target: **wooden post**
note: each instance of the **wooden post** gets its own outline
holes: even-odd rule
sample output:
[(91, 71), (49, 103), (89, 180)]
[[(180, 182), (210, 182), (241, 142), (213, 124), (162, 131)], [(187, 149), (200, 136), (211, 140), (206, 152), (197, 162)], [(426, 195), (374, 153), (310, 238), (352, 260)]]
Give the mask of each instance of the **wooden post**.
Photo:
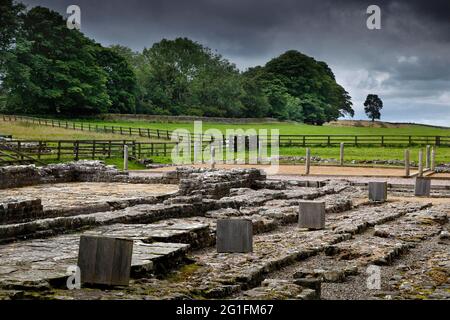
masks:
[(431, 168), (429, 168), (433, 171), (435, 171), (436, 165), (436, 159), (435, 161), (436, 155), (436, 146), (433, 146), (431, 153)]
[(111, 147), (112, 149), (111, 143), (112, 145), (111, 139), (108, 144), (108, 158), (111, 158)]
[(306, 152), (305, 169), (305, 174), (308, 175), (310, 174), (310, 159), (311, 161), (310, 156), (311, 158), (310, 148), (306, 148)]
[(343, 166), (344, 164), (344, 144), (342, 141), (340, 144), (340, 166)]
[(426, 169), (430, 169), (431, 167), (431, 147), (432, 146), (428, 145), (426, 147), (426, 159), (425, 163), (426, 163), (425, 167)]
[(124, 158), (123, 169), (124, 171), (128, 171), (128, 145), (124, 144), (126, 145), (123, 145), (123, 160)]
[(61, 158), (61, 141), (58, 141), (57, 152), (57, 160), (59, 161)]
[(210, 161), (211, 169), (215, 169), (215, 148), (211, 143), (210, 152)]
[(78, 161), (79, 159), (79, 142), (77, 141), (75, 141), (74, 144), (75, 157), (75, 161)]
[(406, 149), (404, 153), (405, 176), (405, 177), (409, 177), (410, 175), (410, 151)]
[(423, 149), (420, 149), (419, 152), (419, 157), (418, 162), (419, 160), (418, 167), (418, 176), (421, 177), (423, 176)]

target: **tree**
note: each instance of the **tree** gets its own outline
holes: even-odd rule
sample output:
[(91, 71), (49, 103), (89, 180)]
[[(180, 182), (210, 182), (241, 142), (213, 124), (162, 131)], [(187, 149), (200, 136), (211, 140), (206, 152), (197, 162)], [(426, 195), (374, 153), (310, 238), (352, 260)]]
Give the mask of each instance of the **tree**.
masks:
[(5, 71), (5, 64), (16, 41), (16, 39), (20, 32), (21, 28), (22, 19), (21, 18), (22, 13), (25, 8), (25, 6), (21, 4), (16, 4), (11, 0), (0, 0), (0, 68), (0, 81), (3, 79)]
[(106, 86), (108, 95), (111, 102), (108, 112), (113, 113), (136, 113), (136, 89), (137, 91), (136, 77), (131, 67), (125, 58), (115, 52), (115, 51), (108, 48), (104, 48), (99, 45), (96, 56), (97, 58), (97, 63), (100, 65), (107, 76), (107, 81)]
[(242, 105), (240, 99), (242, 92), (238, 71), (235, 66), (225, 59), (198, 43), (186, 38), (178, 38), (174, 40), (163, 40), (155, 44), (149, 49), (144, 49), (140, 61), (138, 80), (141, 93), (140, 102), (150, 113), (162, 113), (178, 115), (183, 114), (205, 116), (242, 116)]
[(371, 119), (373, 123), (376, 119), (380, 119), (381, 115), (380, 111), (383, 107), (383, 103), (381, 99), (377, 95), (373, 94), (369, 94), (366, 99), (364, 103), (364, 107), (365, 112), (370, 119)]
[(77, 30), (69, 30), (62, 16), (55, 12), (43, 7), (35, 7), (25, 14), (23, 18), (23, 34), (19, 38), (13, 51), (13, 57), (6, 62), (6, 75), (4, 81), (4, 86), (8, 94), (7, 109), (13, 112), (63, 114), (91, 114), (107, 112), (111, 102), (107, 90), (108, 75), (97, 63), (97, 45)]
[[(264, 87), (269, 96), (271, 103), (271, 115), (281, 119), (287, 118), (292, 120), (303, 121), (307, 123), (320, 125), (328, 121), (335, 120), (341, 116), (346, 115), (354, 115), (351, 99), (349, 95), (336, 81), (333, 73), (326, 63), (317, 61), (295, 50), (290, 50), (271, 60), (263, 67), (253, 68), (246, 72), (257, 76), (260, 84)], [(286, 94), (298, 99), (298, 103), (293, 104), (291, 99), (289, 105), (285, 104), (287, 100), (281, 97)], [(289, 107), (289, 112), (285, 109)], [(281, 93), (284, 89), (285, 93)]]

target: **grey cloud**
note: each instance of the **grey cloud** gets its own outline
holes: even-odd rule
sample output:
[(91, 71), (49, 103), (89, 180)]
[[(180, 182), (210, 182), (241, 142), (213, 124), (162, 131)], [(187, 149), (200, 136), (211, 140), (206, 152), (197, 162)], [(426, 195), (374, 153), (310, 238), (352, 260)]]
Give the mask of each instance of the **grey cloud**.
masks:
[[(324, 0), (320, 1), (310, 0), (158, 0), (147, 1), (131, 0), (126, 1), (112, 0), (24, 0), (28, 5), (43, 5), (54, 9), (64, 14), (67, 6), (76, 3), (82, 8), (82, 31), (104, 45), (119, 43), (140, 50), (164, 38), (189, 37), (221, 53), (242, 69), (261, 64), (289, 49), (295, 49), (328, 63), (335, 73), (338, 80), (352, 95), (358, 118), (362, 116), (362, 103), (367, 93), (378, 93), (384, 100), (384, 115), (400, 120), (402, 113), (421, 121), (424, 114), (432, 118), (450, 120), (444, 113), (450, 114), (450, 106), (443, 107), (441, 96), (445, 96), (450, 90), (450, 0)], [(366, 8), (372, 4), (380, 5), (382, 12), (382, 29), (374, 31), (366, 28)]]

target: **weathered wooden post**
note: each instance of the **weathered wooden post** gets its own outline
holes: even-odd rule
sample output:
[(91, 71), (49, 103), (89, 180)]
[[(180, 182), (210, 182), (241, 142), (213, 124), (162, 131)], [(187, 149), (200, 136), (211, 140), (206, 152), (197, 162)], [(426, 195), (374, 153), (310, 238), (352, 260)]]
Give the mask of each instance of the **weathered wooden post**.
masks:
[(409, 177), (410, 175), (410, 152), (407, 148), (404, 153), (405, 169), (405, 177)]
[(436, 167), (436, 146), (433, 146), (431, 153), (431, 170), (434, 171), (435, 171)]
[(418, 167), (418, 176), (421, 177), (423, 176), (423, 150), (421, 149), (419, 150), (419, 154), (418, 158), (419, 156), (418, 162), (419, 160)]
[(306, 148), (306, 152), (305, 167), (305, 174), (308, 175), (310, 174), (310, 163), (311, 157), (310, 148)]
[(215, 163), (216, 165), (215, 158), (215, 145), (214, 147), (211, 143), (210, 152), (210, 163), (211, 169), (215, 169)]
[(298, 223), (300, 228), (304, 228), (313, 229), (317, 230), (325, 228), (325, 202), (315, 201), (301, 201), (299, 204), (299, 216)]
[(426, 162), (425, 160), (426, 166), (425, 165), (426, 170), (427, 170), (431, 168), (431, 147), (432, 146), (428, 145), (426, 147)]
[(107, 285), (114, 286), (126, 286), (129, 284), (133, 246), (133, 240), (83, 235), (80, 240), (78, 259), (78, 266), (80, 270), (82, 283)]
[(344, 164), (344, 144), (342, 141), (340, 144), (340, 166), (343, 166)]
[(123, 147), (123, 169), (124, 171), (128, 171), (128, 161), (129, 157), (128, 152), (129, 154), (128, 149), (128, 145), (125, 144)]
[(216, 240), (216, 247), (218, 253), (248, 253), (253, 251), (253, 228), (252, 221), (247, 219), (217, 219)]

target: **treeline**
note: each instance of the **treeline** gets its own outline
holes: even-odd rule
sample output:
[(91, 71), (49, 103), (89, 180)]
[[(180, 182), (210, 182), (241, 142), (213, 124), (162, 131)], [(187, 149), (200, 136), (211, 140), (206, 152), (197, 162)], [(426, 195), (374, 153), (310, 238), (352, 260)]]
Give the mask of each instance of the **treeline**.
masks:
[(210, 49), (189, 39), (163, 40), (140, 52), (135, 52), (124, 46), (103, 47), (76, 30), (69, 30), (64, 19), (60, 14), (43, 7), (36, 7), (26, 12), (22, 5), (9, 0), (0, 0), (0, 60), (1, 94), (3, 98), (3, 111), (14, 113), (65, 115), (79, 116), (106, 113), (131, 113), (228, 117), (271, 117), (283, 120), (293, 120), (307, 123), (318, 124), (337, 119), (340, 115), (354, 115), (350, 96), (336, 81), (333, 73), (326, 63), (317, 61), (297, 51), (288, 51), (266, 64), (241, 72), (229, 61)]

